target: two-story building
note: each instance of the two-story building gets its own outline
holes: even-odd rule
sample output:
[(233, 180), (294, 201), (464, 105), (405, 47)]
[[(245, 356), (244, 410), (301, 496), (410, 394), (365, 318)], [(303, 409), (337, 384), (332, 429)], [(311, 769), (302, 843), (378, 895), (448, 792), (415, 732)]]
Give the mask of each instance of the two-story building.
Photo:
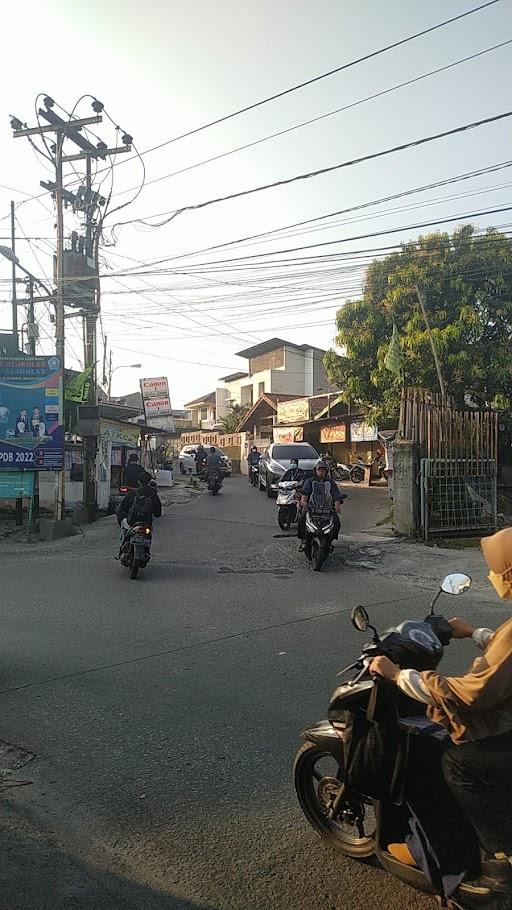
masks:
[(231, 374), (221, 379), (227, 389), (229, 403), (252, 407), (263, 394), (281, 394), (293, 396), (311, 396), (321, 392), (335, 391), (328, 380), (323, 361), (326, 351), (307, 344), (298, 345), (276, 337), (241, 351), (236, 355), (248, 360), (248, 371)]
[(191, 414), (191, 426), (198, 429), (209, 430), (213, 429), (217, 424), (217, 399), (216, 392), (214, 391), (185, 404), (185, 409)]

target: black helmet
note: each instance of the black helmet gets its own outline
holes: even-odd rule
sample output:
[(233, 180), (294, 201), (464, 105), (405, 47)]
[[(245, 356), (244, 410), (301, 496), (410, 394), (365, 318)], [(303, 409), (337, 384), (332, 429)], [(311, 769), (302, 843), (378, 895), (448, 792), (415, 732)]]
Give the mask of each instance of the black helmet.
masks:
[(214, 454), (216, 450), (214, 446), (211, 446), (210, 449), (210, 453), (213, 454)]
[(325, 461), (321, 459), (319, 459), (315, 464), (313, 470), (314, 474), (316, 475), (318, 470), (323, 470), (326, 472), (326, 476), (330, 475), (329, 474), (329, 468)]

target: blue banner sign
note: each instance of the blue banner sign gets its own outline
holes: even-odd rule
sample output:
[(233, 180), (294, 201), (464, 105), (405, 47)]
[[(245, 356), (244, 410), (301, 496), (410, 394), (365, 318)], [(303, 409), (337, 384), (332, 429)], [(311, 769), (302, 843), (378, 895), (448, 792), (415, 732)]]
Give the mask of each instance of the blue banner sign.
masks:
[(24, 357), (0, 357), (0, 470), (36, 470), (63, 471), (64, 453), (64, 431), (62, 423), (63, 407), (63, 373), (60, 359), (54, 356), (28, 356)]

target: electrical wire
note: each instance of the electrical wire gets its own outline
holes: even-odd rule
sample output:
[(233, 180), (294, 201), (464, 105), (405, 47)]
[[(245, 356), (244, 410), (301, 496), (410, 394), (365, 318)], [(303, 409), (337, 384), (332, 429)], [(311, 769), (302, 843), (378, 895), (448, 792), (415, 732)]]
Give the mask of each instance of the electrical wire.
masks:
[(194, 128), (145, 150), (140, 154), (145, 155), (232, 119), (318, 82), (374, 58), (442, 28), (457, 21), (461, 20), (493, 5), (502, 0), (489, 0), (487, 2), (399, 40), (309, 79), (305, 80), (279, 92), (273, 94), (198, 127)]
[[(290, 133), (361, 105), (384, 96), (433, 76), (451, 69), (463, 63), (474, 60), (511, 44), (512, 38), (505, 41), (410, 79), (323, 114), (278, 131), (227, 151), (179, 169), (146, 182), (147, 187), (206, 165), (223, 159), (237, 153), (259, 145), (273, 139)], [(118, 192), (117, 197), (132, 191), (137, 187), (132, 187)]]
[(157, 215), (131, 219), (125, 222), (120, 222), (113, 227), (136, 223), (142, 223), (147, 224), (147, 217), (161, 217), (161, 215), (170, 215), (165, 220), (155, 224), (148, 225), (149, 227), (158, 228), (166, 225), (180, 214), (189, 211), (195, 211), (214, 204), (243, 197), (271, 189), (310, 179), (348, 167), (374, 160), (412, 148), (421, 146), (434, 141), (478, 128), (482, 126), (501, 121), (512, 116), (512, 110), (453, 128), (449, 130), (418, 139), (329, 166), (281, 180), (207, 200), (194, 204), (181, 207), (175, 210)]

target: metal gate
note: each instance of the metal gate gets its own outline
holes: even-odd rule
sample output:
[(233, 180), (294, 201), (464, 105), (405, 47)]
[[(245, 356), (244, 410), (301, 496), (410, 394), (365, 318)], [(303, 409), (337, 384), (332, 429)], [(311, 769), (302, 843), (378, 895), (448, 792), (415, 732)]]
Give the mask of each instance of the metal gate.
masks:
[(486, 532), (497, 530), (497, 464), (495, 459), (472, 458), (466, 459), (424, 458), (421, 461), (420, 475), (421, 497), (421, 525), (422, 535), (426, 541), (432, 536), (449, 533)]

